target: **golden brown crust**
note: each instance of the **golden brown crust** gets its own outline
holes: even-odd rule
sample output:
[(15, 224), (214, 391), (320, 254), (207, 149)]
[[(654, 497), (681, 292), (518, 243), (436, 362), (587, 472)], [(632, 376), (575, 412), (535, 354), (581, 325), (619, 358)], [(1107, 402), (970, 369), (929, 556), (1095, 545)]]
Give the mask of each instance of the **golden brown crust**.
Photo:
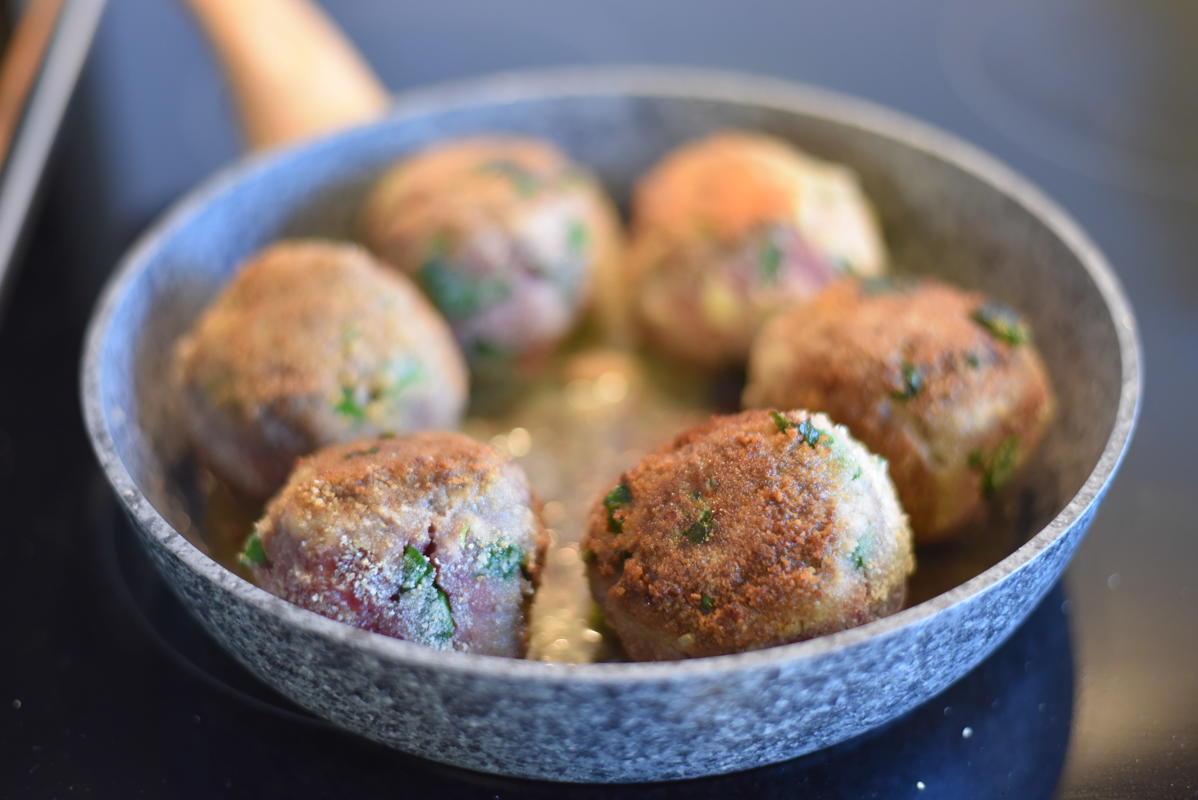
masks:
[(294, 458), (320, 445), (382, 432), (454, 426), (466, 397), (466, 369), (446, 325), (407, 279), (381, 268), (367, 252), (353, 245), (307, 239), (282, 241), (262, 251), (244, 265), (176, 347), (175, 378), (186, 399), (187, 418), (199, 453), (221, 474), (245, 492), (265, 496), (282, 481)]
[(645, 337), (655, 346), (688, 361), (708, 367), (743, 362), (755, 332), (772, 315), (806, 300), (835, 276), (848, 272), (861, 275), (879, 275), (886, 265), (883, 245), (872, 213), (851, 172), (809, 157), (782, 141), (761, 134), (730, 131), (687, 143), (668, 154), (637, 185), (633, 208), (633, 236), (629, 251), (629, 274), (638, 322)]
[[(988, 302), (981, 294), (956, 289), (930, 279), (897, 279), (889, 284), (845, 280), (826, 288), (810, 305), (778, 318), (759, 335), (750, 360), (750, 382), (745, 394), (745, 406), (799, 406), (823, 411), (844, 424), (872, 450), (884, 456), (920, 544), (952, 536), (981, 509), (986, 478), (985, 462), (1011, 436), (1019, 442), (1012, 469), (1023, 463), (1041, 437), (1053, 410), (1053, 400), (1043, 365), (1030, 342), (1014, 346), (998, 338), (972, 316)], [(914, 392), (908, 382), (912, 374), (918, 385)]]
[(753, 232), (764, 224), (793, 222), (796, 214), (799, 186), (794, 177), (798, 155), (794, 149), (782, 141), (764, 135), (741, 132), (724, 132), (680, 146), (670, 153), (637, 184), (634, 198), (636, 229), (650, 228), (681, 238), (691, 237), (697, 225), (705, 225), (716, 238), (733, 240)]
[[(823, 417), (792, 411), (785, 416), (793, 425), (783, 431), (770, 413), (755, 411), (716, 419), (684, 433), (621, 476), (618, 486), (627, 487), (627, 495), (614, 505), (601, 499), (591, 513), (585, 545), (593, 593), (633, 659), (671, 658), (733, 652), (808, 638), (874, 619), (912, 569), (909, 531), (888, 483), (866, 452)], [(821, 427), (824, 438), (811, 445), (797, 426), (804, 421)], [(868, 559), (851, 555), (870, 536)]]

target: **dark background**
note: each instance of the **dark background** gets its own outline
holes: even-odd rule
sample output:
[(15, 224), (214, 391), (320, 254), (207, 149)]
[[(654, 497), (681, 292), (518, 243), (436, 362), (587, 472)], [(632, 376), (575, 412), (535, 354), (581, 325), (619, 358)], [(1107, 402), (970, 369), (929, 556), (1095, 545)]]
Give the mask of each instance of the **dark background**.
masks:
[[(634, 789), (636, 794), (931, 797), (1059, 796), (1072, 798), (1198, 797), (1198, 538), (1194, 518), (1198, 325), (1194, 255), (1198, 238), (1198, 3), (1109, 0), (702, 2), (692, 0), (516, 1), (346, 0), (329, 9), (393, 90), (502, 69), (615, 61), (728, 67), (809, 82), (882, 102), (959, 134), (1015, 166), (1074, 214), (1112, 261), (1138, 313), (1148, 376), (1139, 428), (1125, 464), (1064, 582), (1009, 644), (946, 695), (872, 736), (790, 764), (717, 780)], [(109, 4), (47, 176), (45, 196), (0, 327), (0, 560), (6, 578), (0, 582), (0, 797), (176, 797), (392, 795), (435, 790), (445, 796), (555, 796), (557, 788), (471, 776), (394, 754), (305, 719), (224, 660), (190, 624), (143, 563), (95, 467), (81, 430), (76, 381), (79, 343), (94, 296), (123, 249), (171, 200), (238, 155), (238, 141), (228, 96), (199, 36), (176, 4), (162, 0), (113, 0)]]

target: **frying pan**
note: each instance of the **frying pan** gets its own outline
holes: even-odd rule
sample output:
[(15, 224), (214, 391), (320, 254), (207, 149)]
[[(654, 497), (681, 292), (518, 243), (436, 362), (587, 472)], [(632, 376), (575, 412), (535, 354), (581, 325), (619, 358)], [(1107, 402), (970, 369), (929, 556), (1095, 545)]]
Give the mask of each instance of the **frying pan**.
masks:
[[(246, 159), (184, 198), (135, 244), (102, 293), (88, 332), (82, 369), (83, 408), (97, 457), (156, 566), (202, 625), (248, 669), (310, 711), (364, 736), (433, 760), (492, 773), (570, 781), (644, 781), (721, 773), (791, 758), (862, 733), (913, 708), (958, 679), (1003, 641), (1057, 580), (1085, 533), (1128, 445), (1137, 412), (1141, 385), (1138, 337), (1129, 304), (1104, 258), (1064, 212), (1023, 179), (967, 144), (911, 119), (858, 100), (758, 77), (690, 69), (603, 68), (503, 75), (403, 95), (381, 120)], [(855, 169), (878, 209), (896, 264), (988, 292), (1017, 306), (1031, 319), (1058, 395), (1059, 417), (1009, 504), (1021, 537), (1010, 553), (932, 598), (876, 622), (809, 641), (735, 655), (662, 663), (557, 664), (438, 651), (344, 626), (271, 596), (213, 561), (196, 531), (203, 512), (165, 382), (171, 347), (245, 256), (283, 234), (351, 236), (353, 213), (371, 177), (394, 158), (432, 141), (473, 132), (504, 130), (549, 137), (595, 170), (619, 199), (648, 164), (680, 142), (727, 126), (765, 130)]]

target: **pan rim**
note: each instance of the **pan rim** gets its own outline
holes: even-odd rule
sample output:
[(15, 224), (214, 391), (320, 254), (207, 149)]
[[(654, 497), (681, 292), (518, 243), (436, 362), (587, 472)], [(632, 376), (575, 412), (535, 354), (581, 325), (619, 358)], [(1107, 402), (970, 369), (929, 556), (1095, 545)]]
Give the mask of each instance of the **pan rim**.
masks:
[[(512, 71), (420, 88), (399, 95), (386, 117), (359, 127), (244, 158), (223, 169), (175, 202), (126, 252), (100, 294), (87, 329), (81, 366), (81, 396), (87, 432), (106, 478), (139, 526), (191, 571), (283, 624), (372, 655), (385, 663), (457, 672), (471, 676), (559, 683), (636, 684), (762, 669), (813, 659), (897, 635), (1004, 583), (1085, 518), (1106, 492), (1126, 453), (1139, 415), (1142, 393), (1142, 354), (1137, 325), (1124, 289), (1104, 256), (1068, 213), (1029, 181), (991, 155), (948, 132), (873, 102), (824, 89), (746, 72), (690, 67), (620, 65)], [(115, 311), (159, 244), (217, 198), (251, 176), (278, 169), (313, 151), (343, 146), (382, 127), (430, 113), (533, 99), (589, 96), (676, 97), (734, 103), (816, 116), (886, 138), (941, 160), (987, 184), (1024, 208), (1075, 254), (1102, 297), (1117, 334), (1121, 381), (1118, 408), (1100, 455), (1080, 488), (1053, 519), (1000, 562), (942, 594), (875, 622), (801, 642), (734, 654), (664, 662), (556, 663), (438, 650), (351, 627), (294, 605), (237, 576), (188, 541), (150, 503), (120, 459), (100, 399), (102, 355)]]

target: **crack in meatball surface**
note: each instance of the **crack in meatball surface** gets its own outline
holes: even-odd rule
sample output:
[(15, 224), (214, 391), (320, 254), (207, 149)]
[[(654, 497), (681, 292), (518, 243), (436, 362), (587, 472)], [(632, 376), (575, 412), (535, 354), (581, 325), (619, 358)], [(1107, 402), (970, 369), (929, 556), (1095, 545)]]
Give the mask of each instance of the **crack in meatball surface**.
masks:
[(353, 626), (441, 649), (517, 657), (525, 653), (527, 637), (527, 613), (543, 562), (548, 537), (522, 469), (497, 449), (453, 432), (426, 432), (400, 437), (370, 439), (328, 447), (300, 461), (286, 485), (270, 503), (241, 556), (257, 583), (268, 591), (312, 611)]

